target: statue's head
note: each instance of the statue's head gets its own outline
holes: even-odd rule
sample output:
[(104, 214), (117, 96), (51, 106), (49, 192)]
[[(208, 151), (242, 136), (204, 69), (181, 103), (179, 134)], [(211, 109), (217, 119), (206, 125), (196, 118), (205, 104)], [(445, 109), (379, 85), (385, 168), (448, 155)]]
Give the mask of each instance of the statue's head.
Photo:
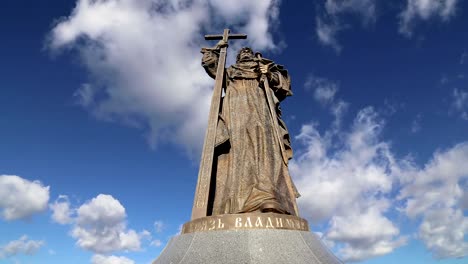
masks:
[(237, 56), (236, 62), (244, 61), (246, 60), (250, 60), (254, 59), (254, 54), (252, 49), (248, 47), (243, 47), (239, 52)]

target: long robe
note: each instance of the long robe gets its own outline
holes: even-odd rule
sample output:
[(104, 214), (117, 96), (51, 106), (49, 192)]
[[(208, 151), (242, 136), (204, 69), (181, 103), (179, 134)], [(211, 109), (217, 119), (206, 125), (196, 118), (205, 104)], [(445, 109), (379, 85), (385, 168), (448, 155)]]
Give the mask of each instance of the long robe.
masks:
[[(260, 80), (259, 62), (255, 58), (237, 63), (226, 70), (225, 95), (222, 100), (221, 110), (219, 115), (216, 142), (216, 152), (214, 172), (216, 182), (212, 200), (212, 215), (242, 213), (260, 211), (266, 203), (274, 204), (277, 212), (295, 215), (296, 198), (298, 194), (294, 186), (292, 192), (286, 182), (290, 176), (288, 171), (287, 162), (292, 156), (289, 134), (285, 124), (281, 119), (281, 111), (278, 104), (288, 96), (292, 95), (289, 76), (286, 70), (268, 60), (263, 59), (262, 64), (271, 63), (270, 70), (272, 74), (269, 79), (270, 89), (266, 92)], [(218, 54), (217, 50), (204, 50), (202, 64), (206, 71), (212, 78), (216, 77)], [(270, 111), (265, 92), (271, 93), (275, 106), (276, 117), (279, 125), (275, 127)], [(280, 144), (284, 145), (284, 151), (281, 150)]]

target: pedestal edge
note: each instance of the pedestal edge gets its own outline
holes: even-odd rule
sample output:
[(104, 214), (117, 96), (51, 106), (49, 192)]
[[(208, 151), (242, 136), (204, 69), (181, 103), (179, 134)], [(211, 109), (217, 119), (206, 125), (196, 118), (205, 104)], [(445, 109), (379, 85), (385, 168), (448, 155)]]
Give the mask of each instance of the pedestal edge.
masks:
[(287, 230), (306, 231), (310, 231), (307, 220), (296, 216), (272, 213), (246, 213), (242, 214), (230, 214), (211, 216), (196, 219), (188, 222), (183, 225), (181, 233), (185, 234), (197, 232), (217, 231), (224, 230), (244, 230), (267, 229), (278, 229)]

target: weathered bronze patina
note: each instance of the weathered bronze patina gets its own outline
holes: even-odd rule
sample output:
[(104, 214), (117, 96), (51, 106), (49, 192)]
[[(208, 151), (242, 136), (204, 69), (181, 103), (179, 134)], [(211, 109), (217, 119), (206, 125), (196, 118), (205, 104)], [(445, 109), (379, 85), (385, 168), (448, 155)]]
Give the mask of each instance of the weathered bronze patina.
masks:
[[(200, 231), (194, 225), (200, 218), (208, 224), (214, 219), (226, 219), (225, 223), (236, 228), (241, 228), (229, 219), (244, 219), (250, 212), (258, 215), (274, 213), (286, 217), (298, 216), (296, 199), (299, 195), (289, 175), (288, 162), (292, 155), (289, 134), (285, 124), (281, 118), (280, 102), (292, 94), (289, 75), (282, 66), (262, 57), (259, 53), (255, 55), (250, 48), (241, 48), (235, 64), (225, 69), (227, 42), (229, 38), (245, 38), (245, 35), (229, 35), (229, 30), (225, 30), (222, 36), (206, 36), (206, 39), (222, 39), (214, 48), (202, 48), (202, 64), (209, 76), (215, 79), (215, 86), (201, 162), (191, 221), (184, 226), (184, 230)], [(206, 220), (205, 216), (221, 216)], [(221, 97), (223, 87), (225, 95)], [(306, 221), (296, 217), (300, 221)]]
[(249, 229), (280, 229), (304, 231), (309, 231), (309, 227), (307, 221), (299, 217), (285, 214), (267, 213), (245, 213), (243, 214), (231, 214), (211, 216), (195, 219), (183, 225), (182, 234), (188, 233), (209, 231)]

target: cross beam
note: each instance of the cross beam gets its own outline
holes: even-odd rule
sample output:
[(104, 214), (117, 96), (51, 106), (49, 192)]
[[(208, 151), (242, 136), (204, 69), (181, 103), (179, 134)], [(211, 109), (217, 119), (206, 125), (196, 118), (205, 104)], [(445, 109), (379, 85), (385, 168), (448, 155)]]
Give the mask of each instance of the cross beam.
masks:
[[(205, 137), (199, 171), (197, 184), (192, 212), (192, 220), (207, 216), (209, 212), (208, 211), (209, 198), (211, 182), (216, 179), (212, 179), (214, 159), (214, 152), (218, 119), (220, 108), (220, 104), (225, 70), (227, 47), (223, 46), (220, 50), (215, 82), (211, 104), (208, 124)], [(224, 29), (223, 35), (205, 35), (205, 40), (223, 40), (227, 43), (229, 39), (246, 39), (248, 35), (242, 34), (230, 34), (230, 29)]]

